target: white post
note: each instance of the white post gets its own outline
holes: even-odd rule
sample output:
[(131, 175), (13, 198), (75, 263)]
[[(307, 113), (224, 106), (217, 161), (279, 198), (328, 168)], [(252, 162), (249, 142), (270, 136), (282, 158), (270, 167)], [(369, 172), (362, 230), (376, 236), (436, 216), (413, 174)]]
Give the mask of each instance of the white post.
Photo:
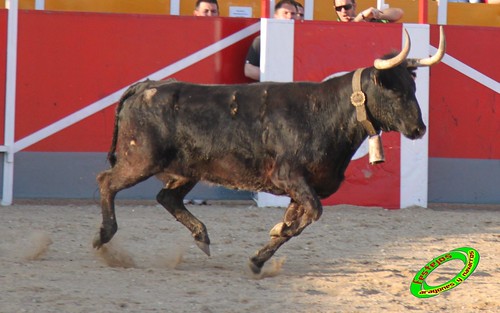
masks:
[(5, 108), (5, 125), (4, 144), (7, 148), (4, 156), (3, 179), (3, 191), (1, 205), (8, 205), (12, 204), (13, 192), (14, 158), (14, 153), (13, 149), (15, 137), (14, 138), (15, 122), (15, 110), (17, 55), (18, 4), (18, 0), (5, 0), (5, 6), (8, 10), (7, 46), (6, 71), (6, 85)]
[(385, 9), (389, 7), (389, 5), (385, 4), (385, 1), (383, 0), (377, 0), (377, 9), (381, 10)]
[(275, 4), (275, 0), (268, 0), (270, 1), (269, 8), (269, 18), (273, 18), (274, 16), (274, 9), (276, 2)]
[[(180, 15), (180, 0), (171, 0), (170, 5), (170, 15)], [(194, 5), (194, 2), (193, 3)], [(194, 8), (193, 9), (194, 11)]]
[(271, 81), (288, 82), (293, 81), (293, 66), (294, 44), (294, 20), (274, 19), (261, 19), (261, 55), (260, 59), (261, 81)]
[(314, 6), (314, 0), (305, 0), (304, 7), (305, 14), (304, 19), (307, 20), (313, 20)]
[(448, 1), (446, 0), (442, 0), (438, 1), (438, 16), (437, 23), (440, 25), (446, 25), (447, 23), (447, 9)]
[(35, 9), (38, 10), (44, 10), (45, 8), (45, 0), (36, 0), (35, 3)]
[[(429, 125), (429, 67), (419, 67), (416, 82), (416, 94), (422, 113), (422, 118), (427, 127), (427, 132), (423, 138), (418, 140), (411, 140), (401, 135), (401, 146), (400, 199), (400, 207), (403, 208), (414, 206), (427, 207), (428, 203), (428, 154), (429, 132), (432, 125)], [(429, 56), (430, 44), (430, 28), (428, 24), (404, 24), (404, 28), (408, 30), (411, 40), (412, 46), (408, 58), (424, 58)]]
[[(294, 31), (294, 20), (272, 19), (261, 19), (261, 55), (260, 59), (261, 81), (289, 82), (293, 81)], [(259, 192), (254, 195), (258, 207), (287, 207), (290, 202), (290, 198), (286, 196), (277, 196), (263, 192)]]

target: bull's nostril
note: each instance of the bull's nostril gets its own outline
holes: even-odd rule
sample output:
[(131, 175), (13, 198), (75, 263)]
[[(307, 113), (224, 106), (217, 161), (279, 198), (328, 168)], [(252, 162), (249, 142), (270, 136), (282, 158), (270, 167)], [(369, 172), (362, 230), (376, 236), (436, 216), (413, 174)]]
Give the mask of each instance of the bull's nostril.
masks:
[(426, 131), (426, 127), (424, 126), (425, 127), (418, 128), (416, 129), (416, 133), (417, 137), (421, 137), (425, 135)]

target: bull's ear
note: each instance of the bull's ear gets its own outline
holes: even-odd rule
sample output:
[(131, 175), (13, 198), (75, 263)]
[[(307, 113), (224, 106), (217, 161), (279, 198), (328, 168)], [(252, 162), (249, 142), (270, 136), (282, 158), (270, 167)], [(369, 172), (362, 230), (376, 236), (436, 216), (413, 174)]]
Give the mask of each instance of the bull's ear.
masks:
[(400, 75), (398, 72), (393, 69), (388, 69), (390, 70), (375, 70), (371, 72), (373, 83), (374, 81), (375, 86), (383, 88), (383, 89), (392, 90), (398, 89), (397, 87), (398, 83), (396, 78)]

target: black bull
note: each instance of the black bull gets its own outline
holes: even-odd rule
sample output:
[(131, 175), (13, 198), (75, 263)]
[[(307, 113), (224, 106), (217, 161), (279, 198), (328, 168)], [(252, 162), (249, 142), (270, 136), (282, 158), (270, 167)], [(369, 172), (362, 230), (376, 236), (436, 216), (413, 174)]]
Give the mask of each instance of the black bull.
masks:
[[(98, 174), (103, 219), (101, 227), (94, 239), (93, 245), (97, 248), (110, 241), (117, 230), (114, 202), (117, 193), (155, 175), (165, 185), (156, 198), (173, 216), (190, 230), (198, 246), (208, 255), (210, 242), (205, 225), (188, 211), (183, 203), (183, 197), (201, 180), (236, 189), (271, 192), (276, 195), (289, 195), (291, 200), (282, 221), (271, 230), (269, 243), (250, 259), (250, 267), (256, 274), (282, 244), (299, 234), (322, 214), (321, 198), (325, 198), (337, 191), (344, 178), (344, 173), (353, 155), (369, 133), (357, 119), (355, 109), (351, 102), (353, 72), (323, 82), (275, 83), (270, 82), (241, 85), (202, 85), (168, 81), (147, 81), (133, 85), (123, 95), (117, 108), (115, 128), (109, 158), (112, 168)], [(366, 95), (366, 110), (368, 119), (377, 131), (397, 131), (411, 139), (421, 138), (426, 130), (415, 94), (414, 67), (432, 65), (440, 60), (444, 52), (444, 37), (441, 33), (440, 50), (435, 56), (425, 59), (406, 59), (410, 46), (408, 35), (403, 51), (389, 60), (376, 60), (374, 66), (363, 70), (361, 77), (361, 87)]]

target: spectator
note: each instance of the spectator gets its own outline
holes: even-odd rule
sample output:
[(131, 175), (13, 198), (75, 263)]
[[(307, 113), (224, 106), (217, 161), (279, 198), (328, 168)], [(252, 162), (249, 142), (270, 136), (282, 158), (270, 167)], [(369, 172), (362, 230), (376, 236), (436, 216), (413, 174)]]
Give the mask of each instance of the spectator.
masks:
[(219, 16), (219, 8), (217, 0), (197, 0), (196, 2), (195, 9), (193, 12), (194, 17), (195, 16)]
[[(249, 78), (258, 81), (260, 80), (260, 36), (257, 36), (252, 43), (248, 51), (244, 67), (244, 75)], [(281, 0), (275, 5), (274, 12), (274, 18), (279, 19), (295, 19), (297, 14), (297, 2), (293, 0)]]
[[(195, 5), (195, 9), (193, 12), (193, 16), (201, 16), (214, 17), (219, 16), (219, 8), (217, 0), (197, 0)], [(203, 199), (194, 199), (190, 200), (186, 199), (182, 201), (185, 204), (192, 204), (203, 205), (207, 204), (207, 201)]]
[(304, 20), (305, 18), (305, 11), (303, 6), (300, 2), (296, 2), (297, 12), (296, 16), (296, 20)]
[(358, 14), (356, 14), (356, 4), (355, 0), (334, 0), (334, 8), (336, 12), (337, 16), (337, 21), (346, 22), (359, 22), (363, 21), (368, 22), (381, 22), (386, 23), (395, 22), (402, 18), (403, 14), (403, 10), (398, 8), (389, 8), (381, 10), (371, 7), (364, 10)]

